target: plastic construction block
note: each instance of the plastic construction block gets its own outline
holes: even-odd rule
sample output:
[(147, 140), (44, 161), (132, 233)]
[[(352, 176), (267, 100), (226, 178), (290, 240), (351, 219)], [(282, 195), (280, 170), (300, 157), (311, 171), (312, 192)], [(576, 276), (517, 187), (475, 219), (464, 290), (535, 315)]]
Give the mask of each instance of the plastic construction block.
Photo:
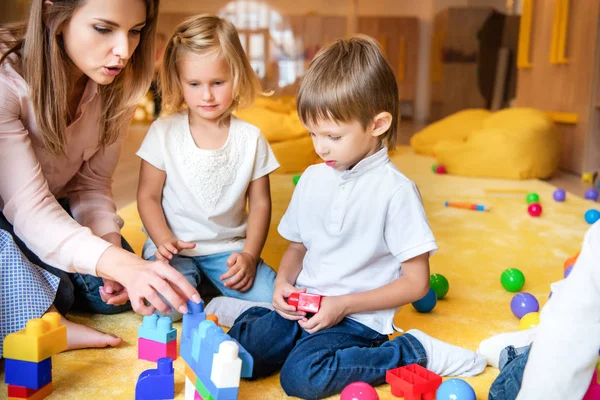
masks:
[(196, 381), (195, 377), (193, 381), (189, 379), (186, 374), (185, 381), (185, 394), (184, 396), (185, 400), (195, 400), (196, 398), (200, 398), (195, 386), (195, 381)]
[(212, 387), (211, 382), (203, 382), (201, 379), (197, 378), (196, 383), (196, 389), (200, 396), (204, 400), (237, 400), (238, 396), (238, 387), (230, 388), (216, 388)]
[(150, 400), (173, 399), (175, 398), (173, 359), (169, 358), (160, 358), (157, 363), (157, 369), (149, 369), (142, 372), (139, 377), (136, 386), (135, 400)]
[(48, 384), (52, 381), (51, 364), (51, 358), (48, 358), (38, 363), (11, 359), (7, 358), (5, 361), (5, 384), (23, 387), (37, 390)]
[(9, 394), (9, 395), (8, 399), (11, 400), (15, 399), (20, 400), (40, 400), (44, 399), (50, 395), (53, 391), (52, 382), (48, 383), (48, 384), (37, 390), (34, 390), (32, 393), (25, 397), (14, 396), (14, 397)]
[(60, 323), (60, 314), (55, 312), (45, 314), (42, 318), (29, 320), (26, 324), (26, 329), (9, 334), (4, 341), (4, 358), (9, 359), (33, 362), (37, 363), (67, 349), (67, 333), (66, 326)]
[(436, 391), (442, 382), (442, 377), (417, 364), (410, 365), (388, 370), (386, 373), (386, 381), (391, 387), (391, 394), (397, 397), (402, 397), (406, 400), (435, 400)]
[(8, 397), (12, 397), (19, 398), (23, 399), (33, 395), (36, 391), (35, 389), (28, 388), (20, 386), (10, 385), (8, 385)]
[(138, 359), (149, 360), (147, 361), (157, 362), (161, 358), (167, 357), (173, 360), (177, 360), (177, 341), (173, 341), (166, 343), (162, 343), (142, 338), (138, 338)]
[(206, 314), (204, 311), (204, 302), (202, 301), (198, 304), (197, 304), (189, 300), (187, 301), (188, 313), (183, 315), (182, 330), (180, 348), (180, 355), (189, 365), (191, 358), (192, 340), (193, 332), (198, 329), (199, 324), (206, 319)]
[(219, 346), (219, 351), (214, 355), (210, 379), (218, 389), (225, 388), (239, 387), (242, 364), (242, 360), (238, 356), (238, 344), (230, 340), (222, 342)]
[(148, 316), (144, 316), (143, 319), (142, 325), (138, 327), (138, 338), (142, 338), (166, 344), (177, 339), (177, 330), (172, 327), (172, 322), (171, 318), (165, 316), (163, 317), (159, 317), (155, 314)]
[(316, 294), (301, 293), (295, 292), (288, 297), (287, 302), (290, 305), (295, 306), (298, 311), (303, 311), (312, 313), (316, 313), (319, 311), (321, 296)]

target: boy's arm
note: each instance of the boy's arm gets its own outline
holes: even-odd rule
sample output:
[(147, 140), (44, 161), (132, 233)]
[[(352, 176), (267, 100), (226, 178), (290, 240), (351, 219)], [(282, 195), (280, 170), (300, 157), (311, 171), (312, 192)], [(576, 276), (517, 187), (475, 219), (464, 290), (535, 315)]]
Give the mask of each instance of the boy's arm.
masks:
[(305, 292), (306, 289), (298, 290), (294, 285), (298, 276), (302, 270), (303, 260), (307, 250), (303, 243), (291, 242), (283, 256), (277, 273), (273, 298), (273, 305), (276, 311), (284, 318), (292, 320), (298, 320), (304, 317), (306, 313), (302, 311), (296, 311), (295, 307), (288, 304), (286, 299), (294, 292)]
[(246, 237), (246, 242), (242, 251), (251, 255), (256, 263), (260, 256), (264, 246), (267, 236), (271, 219), (271, 206), (270, 185), (269, 176), (266, 175), (251, 182), (248, 189), (248, 201), (249, 205), (248, 222)]

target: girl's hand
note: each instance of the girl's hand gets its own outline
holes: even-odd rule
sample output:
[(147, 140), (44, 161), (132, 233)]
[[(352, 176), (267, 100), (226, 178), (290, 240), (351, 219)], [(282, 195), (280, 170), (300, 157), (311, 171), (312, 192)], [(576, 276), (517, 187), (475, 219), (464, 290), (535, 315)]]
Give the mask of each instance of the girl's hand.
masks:
[(105, 278), (103, 280), (104, 286), (99, 287), (99, 293), (101, 298), (105, 303), (113, 305), (121, 305), (126, 303), (128, 299), (127, 291), (125, 289), (121, 284), (115, 281)]
[(172, 237), (165, 240), (158, 246), (158, 250), (154, 253), (157, 260), (162, 261), (167, 261), (172, 259), (174, 255), (178, 254), (181, 250), (186, 249), (193, 249), (196, 245), (195, 243), (187, 242), (179, 240), (174, 237)]
[(347, 314), (345, 304), (342, 296), (323, 296), (321, 300), (319, 311), (309, 319), (303, 318), (297, 322), (307, 332), (311, 334), (331, 327), (337, 325), (340, 321), (344, 319)]
[(302, 293), (306, 292), (306, 289), (299, 290), (294, 286), (287, 282), (280, 282), (276, 281), (274, 291), (273, 299), (272, 303), (276, 312), (285, 319), (292, 320), (300, 320), (306, 317), (306, 313), (302, 311), (297, 311), (294, 306), (287, 304), (287, 299), (292, 293), (297, 292)]
[(223, 283), (225, 287), (242, 292), (249, 290), (252, 286), (256, 273), (257, 265), (257, 261), (250, 253), (244, 252), (233, 252), (227, 260), (228, 271), (219, 278), (222, 280), (230, 279)]

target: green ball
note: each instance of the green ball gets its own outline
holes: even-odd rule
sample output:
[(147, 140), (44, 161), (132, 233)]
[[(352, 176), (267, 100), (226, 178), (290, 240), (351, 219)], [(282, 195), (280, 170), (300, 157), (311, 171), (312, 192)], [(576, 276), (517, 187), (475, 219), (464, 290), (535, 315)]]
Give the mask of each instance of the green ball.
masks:
[(449, 290), (449, 283), (447, 279), (443, 275), (439, 274), (432, 274), (430, 277), (430, 285), (431, 289), (435, 292), (437, 299), (441, 299), (446, 296)]
[(527, 203), (530, 204), (535, 203), (539, 203), (539, 195), (536, 193), (532, 192), (527, 194), (526, 199)]
[(300, 175), (296, 175), (293, 177), (293, 181), (294, 185), (298, 185), (297, 184), (300, 178)]
[(436, 173), (437, 168), (438, 164), (433, 164), (431, 170), (432, 168), (432, 172), (435, 173)]
[(520, 291), (523, 287), (525, 283), (525, 278), (522, 272), (515, 268), (509, 268), (502, 272), (501, 277), (501, 283), (505, 290), (512, 292), (516, 292)]

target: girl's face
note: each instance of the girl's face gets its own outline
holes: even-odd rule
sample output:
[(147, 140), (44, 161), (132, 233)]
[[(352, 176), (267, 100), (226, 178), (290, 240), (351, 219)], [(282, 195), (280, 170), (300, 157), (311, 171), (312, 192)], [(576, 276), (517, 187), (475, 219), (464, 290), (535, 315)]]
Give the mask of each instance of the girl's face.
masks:
[(84, 75), (101, 85), (110, 84), (125, 66), (139, 44), (141, 36), (141, 31), (146, 22), (146, 4), (144, 0), (86, 0), (81, 7), (77, 8), (70, 19), (64, 24), (59, 33), (62, 37), (65, 50), (72, 63), (71, 73), (75, 81)]
[(198, 117), (206, 121), (215, 122), (228, 110), (233, 101), (233, 80), (229, 65), (221, 52), (214, 51), (207, 54), (199, 54), (191, 52), (184, 52), (177, 58), (178, 74), (185, 102), (189, 109), (191, 118)]

